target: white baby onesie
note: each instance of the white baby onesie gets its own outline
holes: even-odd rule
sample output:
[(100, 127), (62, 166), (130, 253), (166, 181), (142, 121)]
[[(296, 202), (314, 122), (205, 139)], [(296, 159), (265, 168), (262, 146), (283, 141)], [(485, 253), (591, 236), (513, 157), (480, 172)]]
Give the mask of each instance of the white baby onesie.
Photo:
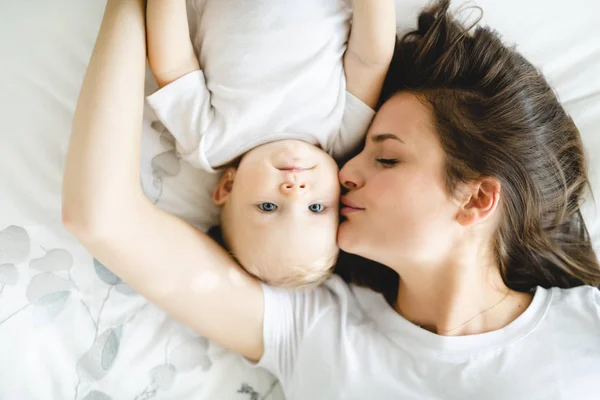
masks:
[(351, 10), (346, 0), (196, 0), (196, 12), (189, 17), (198, 19), (190, 24), (195, 28), (194, 45), (200, 60), (201, 71), (193, 72), (162, 88), (146, 99), (163, 123), (176, 138), (178, 149), (183, 158), (195, 166), (209, 171), (228, 163), (252, 148), (273, 141), (285, 139), (298, 139), (319, 146), (336, 158), (344, 157), (361, 142), (375, 113), (371, 108), (346, 91), (343, 58), (349, 34)]

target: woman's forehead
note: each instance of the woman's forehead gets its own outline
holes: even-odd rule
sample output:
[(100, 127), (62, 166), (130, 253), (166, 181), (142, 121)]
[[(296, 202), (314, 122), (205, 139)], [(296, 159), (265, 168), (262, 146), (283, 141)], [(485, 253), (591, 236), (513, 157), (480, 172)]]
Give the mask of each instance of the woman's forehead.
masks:
[(393, 134), (406, 144), (417, 136), (422, 137), (425, 130), (433, 134), (433, 127), (431, 111), (423, 101), (413, 94), (409, 92), (403, 92), (394, 96), (384, 103), (377, 114), (368, 135), (371, 140), (383, 134)]

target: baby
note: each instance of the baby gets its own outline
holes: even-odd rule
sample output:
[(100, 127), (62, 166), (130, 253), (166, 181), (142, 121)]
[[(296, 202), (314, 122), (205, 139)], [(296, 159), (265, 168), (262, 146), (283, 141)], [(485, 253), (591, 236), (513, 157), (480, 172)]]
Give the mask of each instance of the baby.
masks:
[(395, 41), (395, 9), (393, 0), (328, 0), (198, 0), (186, 5), (186, 0), (147, 0), (148, 59), (160, 89), (147, 100), (162, 122), (176, 139), (178, 151), (187, 162), (208, 171), (221, 170), (223, 174), (213, 194), (214, 203), (222, 207), (221, 226), (223, 243), (246, 271), (267, 283), (287, 287), (304, 287), (318, 284), (329, 276), (338, 254), (337, 236), (340, 189), (335, 158), (340, 159), (359, 146), (374, 115), (374, 111), (393, 52)]

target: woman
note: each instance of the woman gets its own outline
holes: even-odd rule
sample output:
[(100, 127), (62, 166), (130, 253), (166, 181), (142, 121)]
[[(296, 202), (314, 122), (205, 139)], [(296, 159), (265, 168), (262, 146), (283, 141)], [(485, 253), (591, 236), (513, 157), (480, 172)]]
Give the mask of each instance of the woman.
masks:
[(595, 288), (600, 282), (600, 270), (578, 208), (587, 183), (584, 157), (578, 131), (536, 69), (515, 52), (503, 46), (491, 31), (479, 28), (471, 36), (447, 14), (447, 0), (419, 16), (419, 28), (399, 42), (386, 83), (384, 101), (367, 136), (363, 151), (340, 170), (340, 179), (346, 191), (338, 239), (342, 249), (385, 265), (387, 274), (377, 276), (380, 267), (344, 270), (345, 277), (377, 287), (385, 296), (334, 277), (316, 290), (291, 292), (262, 285), (244, 273), (226, 253), (202, 233), (145, 201), (138, 180), (144, 61), (143, 0), (110, 0), (77, 108), (64, 185), (64, 221), (93, 254), (139, 292), (201, 334), (253, 360), (279, 377), (288, 399), (395, 399), (399, 398), (474, 399), (589, 399), (597, 397), (595, 390), (600, 377), (600, 292)]

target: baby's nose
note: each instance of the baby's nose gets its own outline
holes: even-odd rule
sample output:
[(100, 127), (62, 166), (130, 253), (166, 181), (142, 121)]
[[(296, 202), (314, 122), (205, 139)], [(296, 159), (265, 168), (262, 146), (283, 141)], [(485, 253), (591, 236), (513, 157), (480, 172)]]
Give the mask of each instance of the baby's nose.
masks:
[(304, 181), (300, 180), (288, 180), (280, 185), (280, 191), (284, 194), (290, 194), (292, 193), (304, 191), (307, 187), (307, 185)]

